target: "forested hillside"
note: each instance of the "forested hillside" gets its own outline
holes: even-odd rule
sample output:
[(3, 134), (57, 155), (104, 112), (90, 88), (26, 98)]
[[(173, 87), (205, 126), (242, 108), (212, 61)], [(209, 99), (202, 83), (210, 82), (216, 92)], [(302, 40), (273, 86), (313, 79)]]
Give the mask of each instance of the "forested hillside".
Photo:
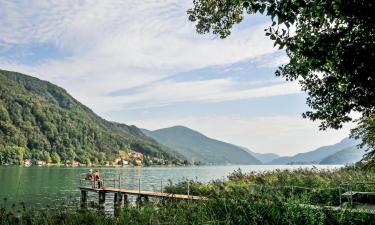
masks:
[(190, 161), (194, 161), (203, 164), (213, 164), (217, 165), (234, 164), (242, 164), (249, 165), (262, 164), (259, 160), (243, 149), (234, 145), (210, 138), (196, 131), (186, 127), (180, 126), (173, 126), (175, 127), (166, 128), (153, 131), (143, 130), (142, 131), (162, 144), (167, 146), (171, 149), (173, 149)]
[(0, 70), (0, 164), (17, 164), (26, 158), (56, 162), (74, 159), (83, 163), (90, 162), (101, 163), (114, 157), (115, 153), (119, 150), (129, 151), (131, 149), (138, 151), (150, 156), (172, 160), (176, 159), (172, 151), (166, 152), (165, 147), (145, 135), (136, 127), (107, 121), (101, 118), (68, 94), (64, 89), (45, 81), (18, 73)]

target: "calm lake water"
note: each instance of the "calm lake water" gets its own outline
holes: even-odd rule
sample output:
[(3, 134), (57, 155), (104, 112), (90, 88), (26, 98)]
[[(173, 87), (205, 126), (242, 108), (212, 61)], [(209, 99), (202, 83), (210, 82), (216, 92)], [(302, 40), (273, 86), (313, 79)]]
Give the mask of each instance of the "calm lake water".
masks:
[[(88, 172), (88, 168), (45, 167), (28, 167), (30, 168), (11, 166), (0, 167), (0, 205), (8, 206), (16, 202), (16, 207), (20, 207), (20, 202), (25, 202), (27, 207), (45, 208), (54, 207), (59, 207), (63, 205), (72, 205), (79, 202), (80, 192), (79, 193), (80, 179), (79, 181), (80, 174)], [(100, 168), (101, 174), (112, 174), (117, 173), (121, 175), (121, 187), (131, 189), (138, 189), (139, 179), (141, 184), (141, 190), (160, 191), (162, 184), (164, 186), (168, 185), (170, 181), (174, 183), (187, 179), (192, 179), (204, 182), (208, 182), (215, 179), (224, 179), (231, 173), (239, 168), (244, 172), (273, 170), (278, 169), (292, 169), (305, 168), (328, 169), (337, 169), (342, 165), (313, 165), (252, 165), (240, 166), (207, 166), (185, 167), (139, 167), (117, 168)], [(89, 201), (93, 201), (97, 202), (97, 195), (93, 194), (89, 195)], [(110, 199), (106, 203), (111, 203)], [(4, 198), (8, 199), (5, 202)], [(108, 198), (111, 198), (110, 194)]]

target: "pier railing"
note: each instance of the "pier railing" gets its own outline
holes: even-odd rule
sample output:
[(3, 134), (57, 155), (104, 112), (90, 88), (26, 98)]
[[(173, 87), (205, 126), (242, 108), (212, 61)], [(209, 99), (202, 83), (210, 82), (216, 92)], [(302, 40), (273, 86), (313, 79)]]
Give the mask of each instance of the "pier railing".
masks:
[(100, 188), (99, 187), (98, 182), (101, 182), (101, 187), (106, 187), (121, 188), (121, 175), (117, 173), (104, 173), (100, 175), (100, 180), (96, 180), (94, 175), (93, 173), (92, 178), (89, 178), (87, 173), (81, 173), (80, 176), (79, 180), (80, 182), (80, 187), (90, 187), (96, 189)]

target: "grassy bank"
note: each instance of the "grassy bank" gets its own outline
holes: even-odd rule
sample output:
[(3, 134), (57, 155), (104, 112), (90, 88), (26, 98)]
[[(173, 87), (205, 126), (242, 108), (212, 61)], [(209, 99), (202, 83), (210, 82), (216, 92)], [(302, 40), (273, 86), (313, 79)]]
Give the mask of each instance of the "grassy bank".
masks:
[[(371, 172), (366, 172), (352, 168), (346, 168), (335, 172), (327, 171), (302, 170), (296, 171), (281, 171), (245, 174), (240, 171), (231, 174), (228, 181), (214, 181), (208, 184), (204, 184), (197, 182), (189, 181), (190, 192), (194, 194), (209, 196), (209, 200), (195, 201), (180, 201), (154, 202), (144, 203), (137, 207), (127, 207), (120, 210), (115, 216), (93, 211), (69, 210), (29, 212), (26, 210), (20, 213), (10, 212), (3, 209), (0, 213), (0, 224), (116, 224), (375, 224), (375, 216), (373, 212), (354, 209), (347, 207), (340, 209), (334, 206), (338, 204), (338, 188), (340, 183), (348, 181), (375, 181), (375, 174)], [(175, 185), (167, 187), (167, 191), (186, 193), (187, 182), (182, 182)], [(375, 188), (360, 185), (356, 188), (368, 189)]]

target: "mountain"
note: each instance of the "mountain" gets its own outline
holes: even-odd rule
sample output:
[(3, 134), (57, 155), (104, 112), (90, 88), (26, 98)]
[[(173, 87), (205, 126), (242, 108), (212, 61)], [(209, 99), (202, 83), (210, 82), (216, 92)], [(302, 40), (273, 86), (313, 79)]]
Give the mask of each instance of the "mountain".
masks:
[(253, 156), (259, 160), (264, 164), (267, 164), (274, 160), (278, 158), (280, 158), (280, 156), (274, 153), (260, 153), (252, 152), (251, 150), (245, 149), (247, 151)]
[(253, 156), (241, 148), (234, 145), (230, 144), (210, 138), (198, 132), (183, 126), (173, 126), (175, 127), (166, 128), (153, 131), (143, 130), (144, 133), (179, 153), (190, 161), (198, 161), (203, 164), (214, 164), (218, 165), (229, 164), (261, 164), (261, 162)]
[(347, 148), (346, 148), (327, 157), (320, 161), (320, 164), (328, 165), (331, 164), (352, 164), (360, 161), (365, 153), (366, 153), (364, 149), (359, 149), (355, 146)]
[(323, 160), (323, 159), (344, 149), (355, 146), (360, 143), (358, 142), (360, 141), (352, 139), (346, 138), (340, 142), (336, 144), (322, 147), (318, 148), (318, 149), (303, 153), (300, 153), (293, 156), (287, 157), (281, 157), (271, 161), (270, 164), (303, 164), (318, 163)]
[(14, 72), (0, 70), (0, 164), (8, 164), (19, 163), (24, 158), (47, 160), (52, 157), (53, 161), (58, 159), (67, 160), (74, 158), (80, 162), (97, 161), (101, 162), (113, 158), (118, 150), (136, 150), (150, 156), (166, 159), (176, 159), (177, 155), (152, 139), (144, 134), (141, 130), (136, 127), (104, 120), (87, 107), (76, 100), (63, 89), (51, 83), (26, 75)]

